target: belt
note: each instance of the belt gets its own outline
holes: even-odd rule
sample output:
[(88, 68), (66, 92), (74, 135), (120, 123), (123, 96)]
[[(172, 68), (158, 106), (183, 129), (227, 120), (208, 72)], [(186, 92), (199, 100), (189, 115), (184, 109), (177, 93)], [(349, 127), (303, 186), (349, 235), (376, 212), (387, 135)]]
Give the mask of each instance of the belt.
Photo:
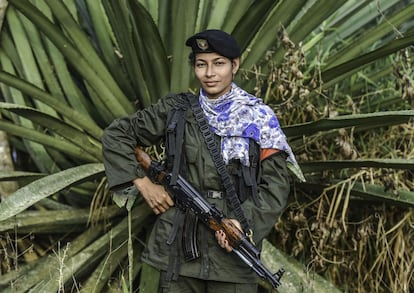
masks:
[(208, 198), (217, 199), (223, 199), (224, 197), (224, 192), (220, 191), (210, 190), (205, 192), (205, 196)]

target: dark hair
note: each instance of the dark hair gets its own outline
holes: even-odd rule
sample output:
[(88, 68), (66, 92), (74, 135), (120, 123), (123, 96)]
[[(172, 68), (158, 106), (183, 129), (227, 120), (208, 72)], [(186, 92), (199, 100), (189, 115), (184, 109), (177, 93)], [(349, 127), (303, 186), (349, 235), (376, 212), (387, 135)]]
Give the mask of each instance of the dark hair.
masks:
[[(188, 61), (191, 66), (193, 67), (195, 66), (196, 54), (197, 53), (191, 52), (190, 52), (188, 57)], [(222, 56), (230, 60), (231, 62), (232, 64), (235, 58), (232, 59), (224, 56)]]
[(190, 65), (194, 67), (195, 65), (195, 54), (192, 52), (191, 52), (188, 57), (188, 61)]

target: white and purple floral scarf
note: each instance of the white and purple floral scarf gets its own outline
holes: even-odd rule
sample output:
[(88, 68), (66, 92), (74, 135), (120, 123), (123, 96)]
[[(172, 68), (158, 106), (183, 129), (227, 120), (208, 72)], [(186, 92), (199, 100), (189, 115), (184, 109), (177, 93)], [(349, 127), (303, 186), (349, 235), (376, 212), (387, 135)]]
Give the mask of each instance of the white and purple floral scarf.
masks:
[(284, 151), (288, 154), (287, 162), (290, 168), (298, 178), (304, 181), (303, 175), (293, 153), (281, 128), (279, 122), (272, 109), (268, 106), (260, 99), (248, 93), (233, 83), (230, 91), (224, 95), (216, 99), (209, 99), (201, 88), (200, 93), (200, 104), (204, 112), (213, 132), (221, 137), (221, 146), (223, 158), (226, 164), (232, 159), (238, 159), (246, 166), (250, 165), (248, 153), (249, 143), (249, 138), (253, 139), (259, 144), (261, 148), (272, 148)]

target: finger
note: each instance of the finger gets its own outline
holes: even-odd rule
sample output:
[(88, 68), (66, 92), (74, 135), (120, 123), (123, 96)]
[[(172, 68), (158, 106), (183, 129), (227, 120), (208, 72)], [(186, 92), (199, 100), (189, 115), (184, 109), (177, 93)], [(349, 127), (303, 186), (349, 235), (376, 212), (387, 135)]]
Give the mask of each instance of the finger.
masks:
[(215, 235), (216, 240), (219, 240), (219, 231), (217, 231), (216, 230)]
[(161, 213), (160, 206), (156, 201), (152, 200), (148, 200), (147, 202), (149, 206), (153, 211), (157, 215)]
[(165, 205), (166, 206), (162, 205), (158, 205), (157, 208), (161, 214), (162, 213), (163, 213), (167, 211), (168, 208), (169, 210), (169, 206)]
[(144, 198), (144, 199), (150, 208), (153, 209), (154, 205), (155, 207), (155, 202), (154, 202), (152, 197), (150, 195), (142, 193), (144, 194), (142, 194)]
[(153, 210), (153, 212), (157, 215), (161, 213), (162, 212), (158, 209), (160, 208), (155, 207), (151, 209)]
[(232, 246), (229, 243), (224, 232), (225, 231), (220, 230), (218, 234), (219, 239), (218, 241), (220, 246), (226, 250), (227, 252), (231, 252), (233, 250)]
[(167, 194), (166, 196), (166, 200), (167, 204), (171, 207), (172, 206), (174, 206), (174, 202), (171, 197)]
[(170, 197), (168, 193), (162, 193), (160, 196), (160, 201), (159, 199), (160, 204), (164, 204), (162, 205), (166, 207), (166, 208), (174, 205), (174, 203), (171, 197)]
[(219, 245), (219, 246), (223, 246), (221, 244), (222, 240), (222, 236), (220, 232), (222, 231), (216, 231), (215, 233), (215, 237)]
[(216, 236), (215, 234), (217, 240), (220, 247), (225, 248), (226, 244), (225, 245), (226, 241), (226, 236), (222, 230), (220, 230), (216, 232)]
[(232, 245), (231, 247), (229, 243), (226, 239), (224, 242), (224, 247), (227, 252), (231, 252), (233, 250)]
[(166, 210), (171, 206), (168, 201), (169, 197), (168, 194), (163, 194), (161, 199), (159, 201), (159, 205), (163, 207), (162, 208)]
[(154, 205), (151, 200), (150, 200), (146, 198), (144, 198), (148, 206), (152, 209), (154, 208)]

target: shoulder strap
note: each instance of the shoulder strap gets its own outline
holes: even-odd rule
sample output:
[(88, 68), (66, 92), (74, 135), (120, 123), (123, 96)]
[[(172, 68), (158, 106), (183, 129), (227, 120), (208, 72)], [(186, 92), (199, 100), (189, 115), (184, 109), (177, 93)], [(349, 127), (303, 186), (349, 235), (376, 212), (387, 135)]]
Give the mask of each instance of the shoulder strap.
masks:
[(184, 133), (184, 114), (186, 110), (189, 106), (182, 99), (178, 99), (177, 105), (168, 113), (167, 122), (166, 136), (167, 152), (167, 169), (171, 171), (172, 175), (171, 180), (171, 185), (175, 184), (178, 177), (179, 171), (181, 164), (181, 158), (182, 148)]
[(211, 132), (209, 124), (205, 117), (202, 109), (199, 104), (197, 96), (191, 94), (187, 94), (188, 99), (192, 108), (194, 115), (214, 163), (218, 173), (220, 176), (227, 196), (226, 197), (228, 201), (229, 205), (233, 210), (237, 219), (241, 223), (243, 230), (247, 233), (251, 233), (250, 225), (249, 224), (242, 209), (240, 201), (236, 193), (234, 185), (228, 172), (214, 137), (213, 133)]

